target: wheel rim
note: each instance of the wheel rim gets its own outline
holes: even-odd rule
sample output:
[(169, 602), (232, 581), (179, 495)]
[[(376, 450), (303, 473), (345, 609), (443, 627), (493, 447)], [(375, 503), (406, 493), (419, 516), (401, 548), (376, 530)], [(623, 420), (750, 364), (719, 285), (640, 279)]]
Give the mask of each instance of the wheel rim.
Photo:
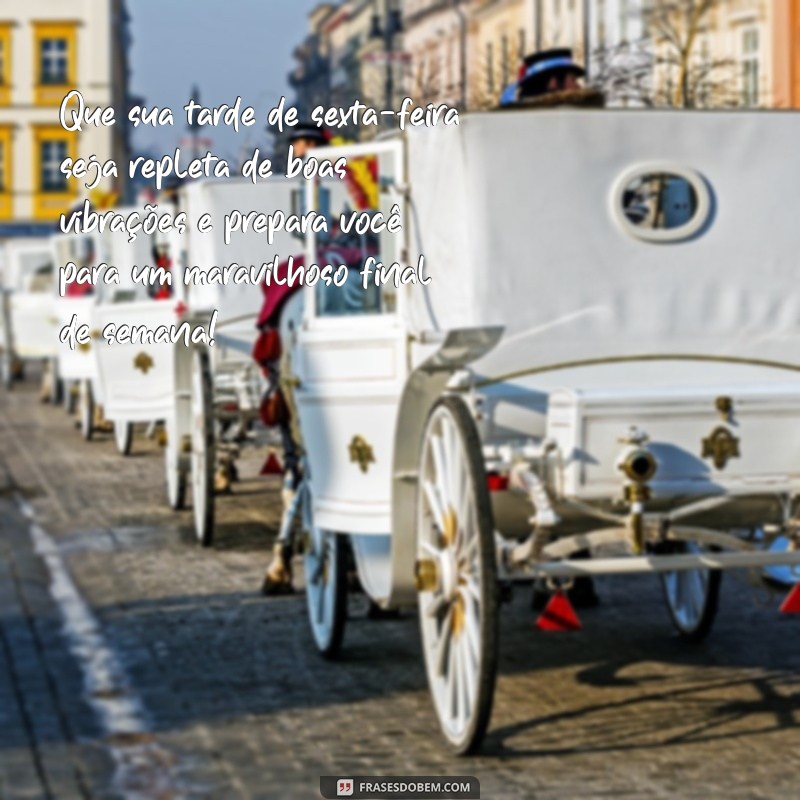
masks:
[(337, 622), (337, 614), (342, 612), (336, 606), (339, 581), (341, 577), (337, 571), (339, 540), (337, 535), (312, 527), (308, 536), (307, 549), (304, 555), (304, 561), (308, 615), (313, 637), (318, 648), (323, 653), (329, 650), (334, 639)]
[(177, 434), (171, 429), (167, 429), (167, 441), (165, 449), (165, 459), (167, 492), (169, 505), (172, 509), (177, 510), (183, 507), (184, 497), (185, 479), (180, 464), (180, 447), (176, 440)]
[(117, 448), (120, 454), (124, 455), (128, 454), (131, 446), (132, 430), (131, 424), (126, 422), (114, 422), (114, 431)]
[(468, 736), (474, 724), (479, 705), (478, 698), (481, 657), (482, 584), (483, 580), (473, 483), (462, 441), (451, 414), (443, 407), (432, 414), (424, 444), (420, 475), (420, 499), (418, 511), (419, 560), (434, 565), (435, 584), (419, 592), (419, 612), (427, 672), (435, 708), (444, 732), (451, 742), (458, 743)]
[(210, 443), (212, 422), (209, 418), (210, 408), (210, 401), (208, 381), (208, 366), (205, 354), (200, 350), (194, 352), (194, 367), (192, 371), (192, 391), (191, 395), (192, 413), (192, 446), (191, 461), (192, 483), (192, 501), (196, 536), (202, 544), (209, 544), (211, 537), (211, 524), (213, 481), (210, 476), (210, 472), (213, 468), (213, 454)]
[[(665, 592), (672, 616), (679, 629), (688, 633), (694, 632), (702, 623), (708, 601), (710, 586), (710, 571), (703, 569), (664, 573), (663, 578)], [(682, 552), (697, 554), (702, 552), (698, 545), (686, 542)]]
[(94, 407), (90, 384), (86, 381), (82, 381), (80, 384), (81, 425), (81, 430), (85, 439), (90, 439), (93, 427)]

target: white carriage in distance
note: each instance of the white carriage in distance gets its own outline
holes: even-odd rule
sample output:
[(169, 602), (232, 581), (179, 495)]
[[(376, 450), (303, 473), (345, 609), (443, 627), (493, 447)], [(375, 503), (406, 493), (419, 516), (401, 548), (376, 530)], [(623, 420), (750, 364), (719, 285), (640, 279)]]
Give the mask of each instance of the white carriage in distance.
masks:
[[(580, 575), (660, 573), (671, 618), (681, 635), (700, 639), (712, 625), (722, 569), (800, 564), (796, 510), (800, 480), (800, 311), (796, 286), (800, 231), (794, 218), (800, 203), (800, 114), (585, 111), (504, 110), (463, 117), (459, 127), (417, 130), (384, 142), (325, 150), (325, 158), (368, 156), (377, 160), (381, 212), (401, 206), (404, 235), (383, 234), (363, 249), (385, 263), (415, 264), (422, 254), (430, 284), (361, 292), (356, 272), (346, 294), (323, 287), (305, 288), (302, 314), (286, 342), (307, 467), (294, 504), (302, 522), (309, 618), (316, 645), (328, 657), (339, 650), (345, 618), (345, 539), (349, 539), (362, 587), (384, 609), (418, 604), (427, 673), (436, 713), (448, 744), (462, 754), (478, 747), (489, 721), (497, 665), (499, 584), (517, 579), (546, 581), (552, 590)], [(306, 208), (329, 204), (332, 220), (349, 201), (340, 181), (306, 186)], [(308, 235), (305, 263), (329, 261), (337, 242)], [(767, 545), (779, 534), (789, 538), (788, 552), (770, 552)]]
[(96, 403), (102, 403), (96, 354), (97, 344), (91, 341), (71, 346), (68, 340), (60, 341), (59, 332), (73, 324), (76, 330), (92, 323), (92, 308), (99, 300), (103, 290), (102, 284), (95, 286), (85, 280), (75, 281), (65, 285), (62, 297), (59, 272), (70, 264), (81, 270), (98, 269), (107, 257), (104, 238), (98, 233), (67, 234), (57, 233), (51, 239), (52, 256), (55, 265), (53, 318), (56, 325), (54, 334), (56, 354), (50, 365), (51, 399), (56, 403), (62, 395), (68, 414), (79, 408), (81, 433), (87, 441), (92, 437), (96, 424)]
[(48, 364), (56, 356), (57, 332), (54, 311), (54, 263), (49, 238), (14, 238), (6, 242), (3, 249), (2, 281), (0, 285), (0, 324), (3, 328), (0, 343), (0, 376), (6, 388), (12, 388), (14, 379), (23, 375), (24, 361), (41, 361)]
[[(108, 262), (120, 270), (121, 286), (105, 286), (91, 312), (95, 336), (109, 325), (146, 326), (149, 330), (183, 324), (207, 328), (215, 311), (214, 346), (161, 343), (100, 344), (96, 349), (105, 418), (113, 422), (121, 453), (130, 451), (133, 423), (165, 423), (165, 467), (168, 502), (174, 510), (184, 509), (189, 486), (197, 540), (209, 546), (214, 532), (215, 492), (230, 481), (239, 441), (246, 435), (258, 412), (263, 384), (261, 372), (250, 356), (263, 296), (261, 286), (206, 281), (212, 267), (229, 265), (232, 256), (242, 265), (260, 265), (287, 251), (302, 251), (303, 244), (282, 231), (269, 246), (264, 237), (251, 231), (238, 234), (229, 248), (223, 242), (222, 216), (235, 208), (289, 212), (296, 183), (278, 179), (258, 186), (245, 179), (225, 181), (195, 181), (181, 186), (172, 215), (187, 214), (185, 234), (174, 230), (149, 236), (140, 233), (132, 243), (125, 234), (105, 236)], [(130, 267), (146, 265), (166, 267), (171, 273), (171, 287), (132, 281)], [(211, 214), (214, 230), (201, 234), (196, 225), (203, 214)], [(137, 209), (121, 209), (119, 213), (131, 213)]]

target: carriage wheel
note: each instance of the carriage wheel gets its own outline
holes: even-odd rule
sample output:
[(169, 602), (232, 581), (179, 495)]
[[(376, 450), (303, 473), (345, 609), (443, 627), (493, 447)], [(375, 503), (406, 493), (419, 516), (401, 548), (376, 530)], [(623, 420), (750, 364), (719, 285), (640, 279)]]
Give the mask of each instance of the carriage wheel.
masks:
[[(690, 641), (699, 641), (705, 638), (710, 631), (717, 613), (722, 574), (720, 570), (697, 569), (685, 571), (663, 573), (661, 577), (667, 606), (674, 625), (680, 635)], [(677, 553), (700, 553), (701, 549), (694, 543), (685, 542), (679, 543)]]
[(63, 398), (64, 388), (64, 383), (58, 374), (57, 359), (51, 359), (48, 363), (48, 371), (49, 383), (47, 396), (51, 405), (56, 406), (61, 404)]
[(133, 436), (133, 424), (129, 422), (116, 421), (114, 424), (114, 433), (115, 441), (119, 454), (123, 456), (128, 456), (131, 452)]
[(89, 381), (84, 380), (79, 383), (80, 428), (83, 438), (87, 441), (91, 440), (94, 432), (95, 406), (91, 385)]
[(204, 546), (209, 546), (213, 543), (214, 525), (214, 495), (215, 443), (213, 409), (213, 388), (210, 361), (207, 351), (198, 348), (193, 351), (192, 360), (192, 390), (191, 394), (192, 430), (191, 480), (195, 530), (198, 541)]
[(80, 391), (80, 387), (70, 382), (63, 381), (63, 402), (65, 410), (68, 415), (72, 415), (76, 412), (79, 400)]
[(165, 450), (165, 459), (167, 494), (169, 506), (173, 511), (182, 510), (185, 506), (185, 500), (187, 484), (187, 468), (182, 464), (181, 451), (181, 443), (176, 431), (168, 429)]
[(318, 651), (324, 658), (333, 659), (338, 655), (342, 642), (347, 612), (347, 553), (343, 536), (319, 529), (313, 523), (309, 491), (304, 487), (299, 490), (305, 492), (304, 503), (302, 511), (307, 539), (304, 556), (304, 564), (307, 608), (311, 630)]
[(458, 397), (446, 397), (439, 401), (430, 414), (423, 438), (417, 501), (417, 519), (419, 611), (422, 640), (429, 686), (441, 728), (451, 748), (460, 755), (471, 752), (480, 744), (490, 718), (496, 678), (498, 651), (498, 594), (493, 522), (479, 438), (469, 411)]
[(0, 356), (0, 375), (2, 378), (2, 383), (5, 389), (9, 390), (13, 389), (14, 377), (14, 358), (9, 350), (4, 350)]

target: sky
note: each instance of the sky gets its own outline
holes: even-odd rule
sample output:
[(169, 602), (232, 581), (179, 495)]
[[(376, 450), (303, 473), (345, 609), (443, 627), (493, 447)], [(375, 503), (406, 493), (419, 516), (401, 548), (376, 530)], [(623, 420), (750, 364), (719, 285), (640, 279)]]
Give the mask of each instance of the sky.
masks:
[(268, 144), (269, 140), (265, 132), (266, 112), (285, 94), (291, 103), (291, 91), (286, 77), (293, 64), (291, 52), (307, 33), (307, 14), (320, 0), (127, 0), (132, 40), (129, 56), (131, 69), (131, 94), (142, 98), (145, 106), (170, 106), (175, 113), (175, 127), (156, 128), (139, 126), (134, 133), (134, 148), (172, 154), (179, 139), (187, 134), (183, 107), (190, 97), (194, 85), (199, 86), (201, 102), (205, 105), (233, 104), (239, 94), (244, 105), (252, 105), (256, 111), (258, 123), (238, 135), (220, 128), (208, 129), (201, 134), (213, 138), (213, 152), (223, 157), (238, 159), (244, 149)]

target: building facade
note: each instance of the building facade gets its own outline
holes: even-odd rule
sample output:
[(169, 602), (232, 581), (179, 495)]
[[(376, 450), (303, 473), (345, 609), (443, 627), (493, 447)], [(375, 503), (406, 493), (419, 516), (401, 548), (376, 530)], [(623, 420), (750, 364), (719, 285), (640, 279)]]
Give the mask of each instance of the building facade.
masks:
[(773, 66), (774, 74), (774, 106), (778, 108), (800, 108), (800, 0), (774, 0), (774, 9), (772, 23), (774, 50)]
[[(514, 80), (523, 55), (552, 47), (571, 47), (577, 62), (586, 66), (589, 83), (605, 91), (609, 106), (716, 108), (800, 107), (800, 0), (540, 0), (403, 0), (401, 32), (387, 43), (384, 22), (398, 7), (399, 0), (349, 0), (338, 4), (324, 4), (330, 71), (350, 78), (332, 81), (372, 105), (385, 106), (387, 85), (395, 104), (405, 93), (420, 103), (446, 103), (466, 110), (494, 107), (504, 87)], [(371, 31), (365, 34), (363, 19), (372, 18)]]
[[(119, 180), (108, 179), (101, 187), (105, 191), (124, 194), (129, 149), (126, 130), (128, 70), (127, 59), (127, 17), (123, 0), (0, 0), (0, 236), (31, 231), (51, 224), (86, 193), (78, 179), (67, 180), (60, 170), (63, 159), (96, 156), (101, 162), (113, 158), (118, 164)], [(89, 107), (114, 106), (118, 123), (108, 127), (88, 127), (77, 133), (66, 132), (59, 123), (59, 107), (64, 96), (72, 89), (79, 89)]]

